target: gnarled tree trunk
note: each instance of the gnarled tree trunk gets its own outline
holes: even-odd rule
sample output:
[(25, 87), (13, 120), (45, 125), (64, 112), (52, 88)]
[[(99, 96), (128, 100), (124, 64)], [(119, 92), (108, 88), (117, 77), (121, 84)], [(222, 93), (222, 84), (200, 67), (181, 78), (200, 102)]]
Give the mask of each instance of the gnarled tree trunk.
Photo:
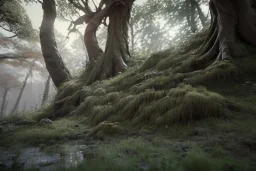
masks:
[(193, 63), (193, 69), (200, 69), (204, 68), (208, 66), (213, 62), (217, 60), (227, 60), (236, 57), (236, 54), (232, 52), (236, 49), (236, 53), (240, 47), (237, 43), (237, 40), (241, 40), (246, 42), (256, 47), (256, 40), (255, 13), (253, 13), (251, 4), (250, 4), (249, 0), (210, 0), (210, 8), (212, 16), (212, 21), (209, 34), (204, 44), (200, 50), (200, 55), (203, 56)]
[(134, 0), (118, 0), (120, 1), (115, 1), (115, 5), (112, 9), (109, 15), (109, 23), (108, 34), (105, 52), (103, 58), (99, 59), (91, 71), (86, 84), (90, 84), (97, 80), (113, 77), (119, 74), (120, 72), (124, 72), (127, 68), (127, 63), (130, 62), (130, 55), (128, 41), (128, 25), (130, 17), (131, 10)]
[(57, 45), (55, 40), (54, 29), (54, 24), (56, 17), (56, 5), (54, 0), (43, 0), (42, 6), (44, 11), (43, 20), (40, 29), (40, 39), (43, 56), (45, 60), (46, 66), (56, 87), (60, 87), (62, 83), (70, 79), (70, 73), (66, 67), (65, 66), (62, 60), (59, 52), (57, 49)]

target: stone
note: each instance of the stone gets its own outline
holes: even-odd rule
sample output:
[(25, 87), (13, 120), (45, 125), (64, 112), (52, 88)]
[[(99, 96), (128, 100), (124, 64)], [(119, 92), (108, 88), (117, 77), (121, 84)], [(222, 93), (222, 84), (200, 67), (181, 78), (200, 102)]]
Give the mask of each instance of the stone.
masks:
[(35, 122), (26, 120), (22, 120), (17, 123), (15, 124), (20, 125), (30, 125), (35, 124)]
[(254, 83), (251, 81), (246, 81), (245, 84), (248, 85), (252, 85)]
[(41, 118), (40, 123), (45, 124), (52, 124), (53, 122), (53, 121), (47, 118), (46, 119), (42, 119)]
[(190, 147), (188, 146), (189, 145), (183, 142), (180, 142), (174, 145), (178, 150), (185, 152), (189, 152), (188, 151)]

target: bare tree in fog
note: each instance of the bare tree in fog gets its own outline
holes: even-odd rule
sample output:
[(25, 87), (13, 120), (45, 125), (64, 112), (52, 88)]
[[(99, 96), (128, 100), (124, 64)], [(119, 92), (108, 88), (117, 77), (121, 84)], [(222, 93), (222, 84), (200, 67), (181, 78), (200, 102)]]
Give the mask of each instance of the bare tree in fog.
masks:
[(15, 113), (18, 107), (23, 94), (25, 88), (27, 84), (27, 82), (32, 73), (32, 71), (35, 65), (35, 59), (31, 64), (30, 68), (27, 74), (26, 75), (25, 79), (22, 86), (19, 94), (15, 104), (11, 112), (11, 115)]
[(20, 82), (13, 76), (9, 74), (5, 73), (4, 74), (4, 75), (0, 77), (0, 86), (3, 90), (3, 94), (1, 107), (0, 112), (0, 117), (3, 117), (4, 115), (5, 110), (7, 106), (7, 97), (10, 89), (11, 89), (20, 85)]

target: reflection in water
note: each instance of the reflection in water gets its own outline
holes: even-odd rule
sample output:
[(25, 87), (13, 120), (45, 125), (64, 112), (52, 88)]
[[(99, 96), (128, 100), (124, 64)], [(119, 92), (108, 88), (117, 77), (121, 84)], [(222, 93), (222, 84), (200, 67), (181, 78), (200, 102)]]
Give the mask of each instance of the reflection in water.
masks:
[(34, 147), (19, 149), (1, 149), (0, 147), (0, 170), (5, 169), (10, 169), (19, 168), (26, 169), (33, 168), (37, 168), (41, 171), (49, 171), (54, 170), (58, 168), (66, 168), (75, 167), (80, 164), (84, 161), (84, 154), (86, 153), (86, 149), (88, 149), (86, 145), (66, 145), (63, 147), (63, 151), (65, 151), (65, 155), (61, 155), (60, 153), (48, 153), (43, 151), (39, 148), (38, 147)]

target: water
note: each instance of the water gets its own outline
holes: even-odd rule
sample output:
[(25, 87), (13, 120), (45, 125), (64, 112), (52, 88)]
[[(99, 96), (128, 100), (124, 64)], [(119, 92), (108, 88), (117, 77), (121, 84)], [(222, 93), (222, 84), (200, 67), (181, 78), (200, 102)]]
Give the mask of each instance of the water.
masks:
[(82, 163), (85, 159), (86, 154), (87, 150), (88, 152), (89, 146), (85, 145), (80, 145), (74, 144), (76, 145), (65, 145), (62, 150), (66, 152), (64, 154), (56, 152), (47, 152), (38, 147), (31, 147), (19, 149), (19, 148), (6, 149), (0, 148), (0, 170), (4, 170), (6, 169), (13, 170), (18, 169), (16, 170), (35, 168), (41, 171), (50, 171), (55, 170), (58, 168), (66, 168), (75, 167)]

